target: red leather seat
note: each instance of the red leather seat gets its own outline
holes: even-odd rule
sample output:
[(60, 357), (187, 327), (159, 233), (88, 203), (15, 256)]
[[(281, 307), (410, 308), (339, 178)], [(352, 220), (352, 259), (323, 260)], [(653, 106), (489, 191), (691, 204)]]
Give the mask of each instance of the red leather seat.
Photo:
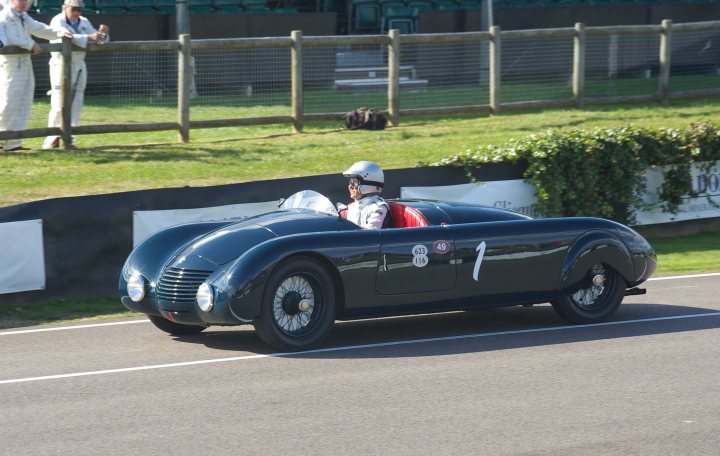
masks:
[(392, 214), (392, 218), (390, 228), (421, 227), (429, 225), (425, 217), (417, 209), (394, 202), (388, 202)]

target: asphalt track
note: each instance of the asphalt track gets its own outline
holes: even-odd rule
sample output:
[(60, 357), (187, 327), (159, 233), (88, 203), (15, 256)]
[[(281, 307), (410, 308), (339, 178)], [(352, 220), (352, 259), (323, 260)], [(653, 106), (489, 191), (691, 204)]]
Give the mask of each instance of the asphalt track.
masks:
[(166, 335), (143, 320), (133, 319), (90, 325), (35, 327), (0, 331), (0, 455), (86, 455), (307, 454), (493, 455), (510, 454), (719, 455), (720, 448), (720, 274), (650, 281), (647, 295), (627, 297), (614, 319), (604, 325), (566, 326), (547, 305), (338, 323), (322, 349), (293, 355), (272, 352), (260, 343), (250, 327), (210, 330), (198, 336), (177, 338)]

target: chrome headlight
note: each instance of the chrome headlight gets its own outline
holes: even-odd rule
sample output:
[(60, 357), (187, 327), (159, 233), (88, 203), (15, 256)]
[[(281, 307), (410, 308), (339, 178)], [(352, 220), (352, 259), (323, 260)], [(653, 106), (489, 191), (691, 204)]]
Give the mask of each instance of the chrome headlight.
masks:
[(199, 306), (202, 311), (207, 312), (211, 311), (214, 305), (214, 291), (212, 286), (206, 283), (200, 285), (196, 294), (196, 299)]
[(146, 289), (146, 282), (144, 278), (138, 273), (133, 273), (127, 282), (127, 291), (128, 295), (132, 301), (137, 302), (141, 301), (145, 297)]

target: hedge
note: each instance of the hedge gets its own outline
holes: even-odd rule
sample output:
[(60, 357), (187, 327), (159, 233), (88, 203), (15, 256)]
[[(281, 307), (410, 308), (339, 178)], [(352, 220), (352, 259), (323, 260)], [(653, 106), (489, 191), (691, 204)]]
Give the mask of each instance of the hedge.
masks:
[(645, 207), (642, 197), (646, 188), (645, 170), (662, 167), (664, 182), (658, 190), (663, 211), (676, 213), (684, 196), (698, 196), (692, 187), (690, 168), (695, 163), (704, 173), (710, 173), (720, 158), (720, 131), (713, 123), (700, 121), (682, 130), (672, 129), (653, 129), (633, 127), (560, 130), (552, 130), (496, 146), (479, 146), (464, 153), (446, 158), (434, 165), (462, 166), (470, 177), (486, 163), (507, 162), (528, 164), (523, 176), (537, 188), (538, 211), (546, 216), (593, 216), (607, 218), (626, 223), (635, 222), (635, 210)]

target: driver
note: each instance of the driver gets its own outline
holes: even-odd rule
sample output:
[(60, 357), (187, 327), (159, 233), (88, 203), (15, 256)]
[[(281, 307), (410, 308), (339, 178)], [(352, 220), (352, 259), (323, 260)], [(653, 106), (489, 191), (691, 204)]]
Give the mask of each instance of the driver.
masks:
[(353, 202), (348, 205), (347, 219), (365, 229), (379, 229), (384, 227), (389, 209), (388, 205), (380, 195), (384, 184), (384, 173), (379, 165), (370, 161), (360, 161), (355, 163), (342, 174), (350, 178), (348, 189)]

